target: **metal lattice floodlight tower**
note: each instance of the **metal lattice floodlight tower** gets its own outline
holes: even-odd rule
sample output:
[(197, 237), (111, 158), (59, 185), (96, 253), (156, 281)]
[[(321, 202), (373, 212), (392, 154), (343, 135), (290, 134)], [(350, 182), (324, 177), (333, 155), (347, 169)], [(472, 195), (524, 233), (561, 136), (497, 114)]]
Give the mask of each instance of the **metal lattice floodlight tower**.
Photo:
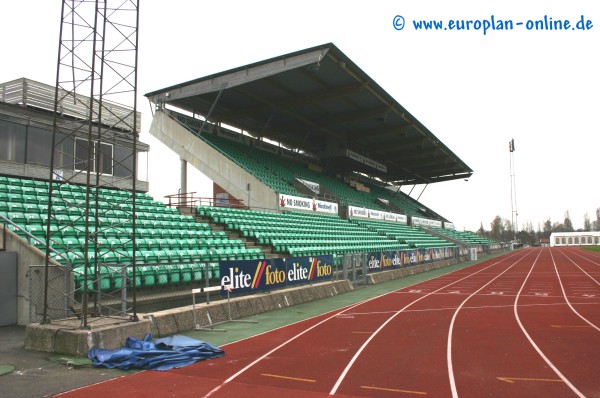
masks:
[[(48, 197), (47, 241), (43, 322), (58, 318), (65, 312), (78, 315), (82, 321), (82, 327), (87, 327), (90, 315), (105, 317), (111, 316), (137, 320), (135, 289), (135, 282), (137, 148), (141, 118), (137, 111), (138, 0), (63, 0), (62, 5), (55, 97), (53, 135)], [(50, 269), (59, 263), (67, 271), (62, 277), (66, 283), (53, 283)], [(54, 286), (61, 286), (62, 292), (54, 291)]]
[(516, 239), (518, 232), (518, 212), (517, 207), (516, 184), (516, 178), (515, 171), (514, 156), (515, 148), (514, 139), (509, 140), (510, 166), (510, 173), (511, 195), (511, 224), (513, 232), (513, 239)]

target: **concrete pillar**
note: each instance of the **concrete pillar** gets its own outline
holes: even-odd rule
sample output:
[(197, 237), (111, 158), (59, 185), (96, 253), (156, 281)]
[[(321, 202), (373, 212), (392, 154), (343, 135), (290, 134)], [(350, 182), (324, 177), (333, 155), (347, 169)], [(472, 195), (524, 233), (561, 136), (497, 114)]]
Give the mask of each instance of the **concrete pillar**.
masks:
[(183, 159), (181, 159), (181, 190), (180, 188), (181, 194), (181, 198), (179, 199), (179, 203), (182, 207), (185, 203), (185, 201), (184, 197), (187, 192), (187, 162)]

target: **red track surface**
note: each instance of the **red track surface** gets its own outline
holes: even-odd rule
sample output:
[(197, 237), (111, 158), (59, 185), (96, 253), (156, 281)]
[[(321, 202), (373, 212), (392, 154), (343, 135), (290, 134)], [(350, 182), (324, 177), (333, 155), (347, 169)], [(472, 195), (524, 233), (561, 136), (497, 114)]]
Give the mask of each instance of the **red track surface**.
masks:
[(64, 394), (60, 397), (104, 397), (125, 395), (149, 397), (324, 397), (329, 395), (371, 397), (600, 397), (600, 384), (597, 367), (600, 362), (600, 256), (577, 249), (557, 248), (535, 248), (517, 251), (441, 277), (393, 292), (349, 307), (248, 339), (224, 346), (226, 357), (166, 372), (142, 372)]

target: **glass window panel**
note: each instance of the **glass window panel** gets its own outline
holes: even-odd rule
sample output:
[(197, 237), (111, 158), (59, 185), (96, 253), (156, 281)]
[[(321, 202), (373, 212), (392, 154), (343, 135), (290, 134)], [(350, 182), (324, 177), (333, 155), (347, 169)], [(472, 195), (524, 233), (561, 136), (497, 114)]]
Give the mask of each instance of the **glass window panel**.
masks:
[[(75, 170), (87, 171), (89, 166), (88, 163), (88, 148), (89, 148), (87, 140), (77, 138), (75, 141)], [(93, 171), (93, 167), (91, 170)]]
[(113, 175), (113, 167), (112, 163), (113, 155), (113, 145), (104, 143), (96, 143), (97, 152), (96, 154), (98, 161), (98, 167), (101, 173), (106, 174)]
[(25, 159), (26, 126), (19, 124), (0, 120), (0, 160), (10, 161), (24, 163)]
[(65, 135), (61, 133), (57, 133), (55, 145), (55, 158), (54, 162), (57, 168), (65, 170), (74, 170), (74, 140), (69, 136), (65, 137)]
[(32, 164), (38, 164), (46, 166), (49, 166), (51, 161), (52, 137), (52, 132), (44, 129), (30, 126), (28, 132), (27, 159), (27, 163)]
[(133, 174), (133, 151), (129, 148), (118, 146), (114, 146), (114, 175), (120, 177), (131, 177)]

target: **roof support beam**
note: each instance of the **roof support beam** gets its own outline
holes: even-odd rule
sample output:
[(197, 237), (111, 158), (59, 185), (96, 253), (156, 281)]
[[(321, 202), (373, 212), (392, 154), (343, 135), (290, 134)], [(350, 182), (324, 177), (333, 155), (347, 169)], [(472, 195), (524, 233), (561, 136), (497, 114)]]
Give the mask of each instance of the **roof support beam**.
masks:
[[(297, 113), (286, 110), (282, 110), (282, 112), (295, 119), (309, 126), (316, 131), (320, 131), (337, 137), (339, 139), (345, 139), (337, 133), (321, 126), (313, 121), (307, 119), (297, 114)], [(270, 108), (277, 108), (276, 104), (264, 98), (244, 90), (241, 87), (236, 89), (237, 90), (244, 95), (256, 101), (266, 104)]]
[[(308, 93), (306, 95), (293, 97), (286, 101), (277, 102), (274, 106), (276, 112), (288, 111), (304, 107), (309, 105), (313, 106), (321, 102), (348, 96), (358, 92), (368, 86), (368, 81), (363, 83), (346, 86), (333, 89), (318, 90), (314, 92)], [(242, 111), (234, 111), (227, 113), (219, 114), (219, 121), (230, 124), (232, 122), (239, 119), (273, 110), (272, 107), (266, 104), (262, 104), (258, 106), (247, 108)], [(240, 92), (237, 88), (233, 90)]]
[(343, 114), (338, 114), (333, 116), (322, 118), (317, 119), (315, 122), (321, 125), (328, 126), (333, 126), (345, 123), (353, 122), (376, 117), (384, 114), (390, 109), (386, 107), (380, 107), (382, 108), (371, 109), (362, 111), (358, 111), (350, 112)]
[(358, 139), (367, 134), (370, 139), (386, 135), (393, 134), (397, 136), (401, 136), (405, 137), (409, 131), (413, 126), (410, 122), (405, 124), (400, 126), (390, 126), (382, 127), (378, 129), (366, 131), (357, 131), (348, 133), (347, 136), (349, 140), (353, 140)]
[(218, 93), (215, 99), (212, 104), (210, 109), (203, 122), (200, 130), (199, 134), (202, 134), (207, 122), (211, 116), (224, 90), (225, 89), (221, 89)]

